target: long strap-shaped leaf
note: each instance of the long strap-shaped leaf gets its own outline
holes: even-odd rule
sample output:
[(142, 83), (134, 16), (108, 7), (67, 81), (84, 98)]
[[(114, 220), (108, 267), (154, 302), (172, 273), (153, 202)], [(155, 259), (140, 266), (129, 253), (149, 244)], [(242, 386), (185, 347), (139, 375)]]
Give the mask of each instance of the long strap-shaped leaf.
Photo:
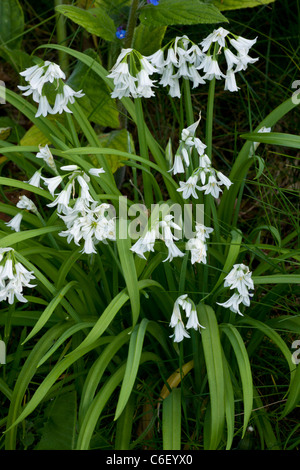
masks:
[(238, 365), (241, 379), (242, 383), (243, 397), (244, 409), (244, 413), (243, 438), (246, 431), (251, 414), (253, 405), (253, 384), (252, 377), (251, 368), (247, 351), (242, 338), (240, 334), (236, 328), (230, 324), (221, 325), (222, 330), (228, 338), (233, 348)]
[(12, 427), (16, 420), (20, 412), (22, 401), (25, 393), (32, 378), (36, 372), (38, 362), (39, 362), (46, 352), (52, 345), (54, 340), (55, 340), (68, 328), (68, 323), (56, 325), (45, 334), (33, 348), (22, 368), (14, 387), (13, 394), (11, 398), (11, 402), (8, 414), (7, 425), (7, 430), (5, 438), (5, 444), (6, 450), (15, 450), (16, 442), (16, 434), (17, 430), (16, 426)]
[(214, 310), (209, 306), (199, 303), (197, 308), (200, 324), (206, 327), (201, 332), (204, 355), (208, 380), (210, 401), (210, 422), (208, 442), (204, 442), (206, 450), (216, 450), (222, 437), (225, 419), (225, 402), (224, 398), (225, 394), (223, 364), (222, 349), (220, 341), (219, 328)]
[(130, 336), (130, 340), (125, 372), (117, 405), (114, 419), (117, 420), (121, 414), (127, 403), (135, 382), (142, 352), (144, 338), (149, 320), (144, 317), (140, 324), (136, 325)]
[(163, 400), (162, 415), (162, 424), (163, 446), (163, 450), (181, 450), (181, 388), (174, 388), (170, 394)]
[[(107, 402), (111, 397), (114, 391), (121, 381), (125, 374), (126, 364), (123, 364), (106, 382), (100, 390), (87, 411), (80, 429), (76, 448), (79, 450), (88, 450), (90, 445), (90, 441), (96, 425), (99, 418)], [(140, 364), (147, 361), (158, 362), (160, 359), (154, 354), (150, 352), (143, 352), (140, 360)]]

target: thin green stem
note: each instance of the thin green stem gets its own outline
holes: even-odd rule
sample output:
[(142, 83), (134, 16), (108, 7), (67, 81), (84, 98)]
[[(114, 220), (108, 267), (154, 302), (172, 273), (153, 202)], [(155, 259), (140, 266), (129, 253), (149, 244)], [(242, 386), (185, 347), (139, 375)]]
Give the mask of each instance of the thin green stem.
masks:
[(212, 158), (212, 148), (213, 126), (214, 105), (215, 87), (215, 76), (210, 82), (208, 94), (207, 110), (206, 117), (206, 143), (207, 147), (206, 149), (206, 153), (211, 160)]
[[(61, 44), (66, 45), (67, 34), (66, 27), (66, 21), (64, 16), (60, 14), (59, 13), (56, 17), (57, 44)], [(59, 61), (61, 68), (65, 71), (67, 71), (69, 66), (69, 59), (68, 54), (67, 54), (63, 51), (59, 51)], [(65, 4), (64, 0), (55, 0), (54, 3), (55, 7), (61, 5)]]
[(139, 0), (133, 0), (131, 6), (127, 25), (126, 36), (124, 44), (124, 48), (128, 48), (132, 47), (133, 37), (137, 19), (137, 11), (139, 3)]
[[(145, 128), (144, 118), (141, 98), (135, 98), (135, 105), (137, 121), (138, 138), (139, 144), (140, 156), (148, 160), (149, 160), (148, 146), (147, 143)], [(143, 176), (143, 180), (145, 204), (149, 207), (153, 202), (153, 196), (152, 189), (151, 180), (149, 176), (145, 171), (142, 175)]]

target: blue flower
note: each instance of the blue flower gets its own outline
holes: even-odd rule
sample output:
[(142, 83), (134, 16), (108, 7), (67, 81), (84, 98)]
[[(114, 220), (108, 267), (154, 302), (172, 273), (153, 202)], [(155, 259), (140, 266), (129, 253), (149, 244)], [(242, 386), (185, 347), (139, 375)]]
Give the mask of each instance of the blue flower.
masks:
[(116, 33), (116, 37), (119, 39), (124, 39), (126, 35), (126, 29), (125, 31), (122, 27), (118, 27)]
[(150, 4), (151, 4), (155, 6), (159, 5), (159, 0), (147, 0), (147, 3)]

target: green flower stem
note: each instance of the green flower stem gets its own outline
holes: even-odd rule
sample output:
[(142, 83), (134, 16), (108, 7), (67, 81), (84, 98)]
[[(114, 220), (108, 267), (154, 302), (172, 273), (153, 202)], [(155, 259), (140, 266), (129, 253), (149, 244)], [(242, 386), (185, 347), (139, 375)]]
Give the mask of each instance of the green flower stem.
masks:
[(11, 304), (13, 305), (9, 305), (4, 330), (4, 342), (7, 346), (9, 340), (11, 328), (11, 321), (13, 314), (15, 311), (15, 304)]
[(124, 43), (124, 48), (131, 48), (132, 46), (133, 39), (137, 18), (137, 11), (139, 3), (139, 0), (133, 0), (131, 5), (129, 17), (127, 25), (125, 42)]
[(213, 78), (210, 82), (209, 86), (208, 97), (207, 107), (206, 124), (206, 143), (207, 147), (206, 149), (206, 153), (210, 159), (211, 161), (212, 157), (212, 147), (213, 125), (213, 119), (214, 107), (215, 85), (215, 78)]
[[(135, 101), (136, 119), (137, 125), (139, 146), (140, 156), (145, 159), (149, 160), (148, 146), (147, 143), (145, 128), (144, 118), (141, 98), (136, 98)], [(152, 189), (151, 180), (149, 176), (146, 172), (143, 172), (143, 180), (144, 192), (143, 190), (146, 206), (149, 207), (153, 202), (153, 196)]]
[[(187, 126), (189, 126), (194, 123), (194, 115), (191, 96), (190, 85), (189, 79), (184, 79), (183, 81), (184, 99), (186, 118), (186, 122)], [(194, 148), (192, 151), (192, 155), (190, 168), (191, 172), (198, 166), (196, 159), (197, 159), (197, 153)]]
[[(57, 14), (56, 19), (57, 44), (64, 44), (66, 45), (67, 34), (66, 27), (66, 22), (65, 17), (61, 14)], [(58, 52), (59, 56), (59, 63), (61, 67), (64, 71), (67, 71), (69, 66), (69, 60), (68, 53), (67, 55), (64, 51), (60, 51)], [(55, 0), (54, 3), (55, 7), (61, 5), (65, 4), (64, 0)]]

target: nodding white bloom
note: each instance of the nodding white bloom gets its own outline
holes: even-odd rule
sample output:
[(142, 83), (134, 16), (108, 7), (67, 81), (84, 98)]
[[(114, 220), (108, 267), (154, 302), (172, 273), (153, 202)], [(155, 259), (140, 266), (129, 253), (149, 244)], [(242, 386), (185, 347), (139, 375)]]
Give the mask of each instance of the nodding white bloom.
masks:
[(180, 307), (180, 303), (182, 298), (184, 299), (188, 296), (187, 295), (183, 295), (183, 296), (178, 297), (174, 304), (169, 326), (174, 329), (174, 334), (169, 337), (174, 337), (174, 342), (180, 342), (185, 338), (183, 337), (190, 338), (190, 336), (186, 330), (182, 319)]
[(195, 198), (198, 199), (198, 194), (197, 196), (196, 190), (202, 190), (200, 189), (202, 188), (197, 185), (198, 179), (198, 175), (191, 175), (186, 182), (182, 182), (182, 181), (179, 182), (180, 186), (181, 187), (177, 189), (178, 192), (182, 192), (182, 195), (184, 199), (188, 199), (191, 195)]
[(52, 196), (54, 196), (54, 193), (57, 188), (61, 183), (63, 180), (63, 178), (59, 175), (57, 175), (57, 176), (49, 178), (43, 177), (42, 178)]
[(66, 186), (57, 196), (54, 201), (46, 205), (51, 208), (57, 206), (57, 210), (60, 214), (61, 212), (65, 213), (68, 209), (69, 205), (72, 191), (72, 184), (69, 182)]
[(75, 102), (75, 98), (80, 98), (84, 96), (84, 93), (82, 93), (82, 90), (76, 92), (68, 85), (64, 84), (62, 87), (61, 91), (59, 91), (56, 95), (55, 102), (53, 108), (53, 110), (51, 110), (51, 114), (58, 114), (56, 113), (62, 114), (63, 112), (72, 113), (72, 112), (68, 107), (69, 103), (73, 104)]
[[(248, 64), (256, 62), (259, 58), (253, 58), (248, 55), (250, 49), (256, 41), (258, 39), (250, 40), (234, 35), (222, 27), (215, 30), (204, 39), (200, 44), (202, 47), (202, 52), (205, 53), (203, 58), (197, 69), (206, 72), (202, 79), (209, 80), (215, 78), (219, 80), (223, 78), (225, 79), (225, 89), (234, 92), (238, 91), (239, 89), (236, 84), (235, 73), (236, 73), (247, 68)], [(225, 74), (219, 66), (220, 58), (222, 51), (224, 54), (227, 70)], [(231, 45), (235, 50), (234, 52), (230, 49)]]
[(156, 239), (158, 235), (156, 227), (146, 232), (146, 234), (139, 238), (137, 241), (130, 249), (134, 252), (140, 257), (146, 259), (144, 253), (151, 251), (153, 252)]
[(202, 51), (205, 52), (210, 48), (211, 44), (216, 42), (218, 43), (220, 47), (225, 47), (225, 38), (229, 33), (230, 32), (222, 27), (221, 27), (216, 30), (215, 30), (210, 34), (203, 40), (202, 40), (200, 44), (202, 47)]
[(174, 241), (179, 239), (172, 233), (172, 229), (181, 231), (181, 227), (173, 221), (174, 217), (173, 215), (167, 214), (163, 219), (163, 220), (159, 222), (159, 227), (161, 231), (159, 235), (159, 238), (164, 241), (165, 245), (168, 249), (168, 255), (163, 262), (172, 261), (174, 257), (183, 257), (184, 253), (180, 251), (174, 242)]
[(225, 287), (229, 286), (231, 290), (236, 288), (240, 295), (247, 296), (249, 289), (254, 289), (254, 285), (252, 279), (252, 274), (247, 266), (243, 264), (236, 264), (230, 272), (224, 279), (224, 285)]
[(66, 223), (67, 230), (60, 232), (59, 235), (67, 238), (67, 242), (69, 243), (73, 240), (76, 245), (79, 245), (82, 240), (84, 244), (82, 252), (87, 254), (96, 253), (96, 246), (100, 241), (107, 244), (107, 240), (116, 240), (116, 230), (115, 219), (105, 215), (105, 213), (110, 207), (110, 205), (105, 203), (98, 205), (94, 203), (91, 208), (84, 207), (84, 210), (79, 210), (68, 208), (65, 215), (59, 215), (61, 219)]
[(248, 66), (249, 62), (251, 64), (256, 62), (260, 59), (258, 58), (253, 58), (249, 56), (249, 55), (245, 53), (239, 52), (237, 55), (239, 61), (234, 72), (238, 72), (242, 70), (246, 70)]
[(207, 262), (207, 247), (206, 238), (207, 240), (214, 229), (207, 227), (202, 224), (196, 223), (196, 236), (193, 238), (188, 240), (186, 244), (186, 249), (191, 251), (191, 264), (197, 263), (201, 263), (206, 264)]
[(225, 278), (224, 281), (224, 287), (230, 287), (231, 290), (235, 288), (235, 293), (226, 302), (217, 304), (226, 308), (230, 308), (230, 310), (240, 315), (244, 315), (239, 311), (239, 306), (242, 302), (245, 306), (250, 306), (250, 298), (254, 295), (248, 291), (254, 289), (254, 284), (252, 278), (252, 274), (247, 266), (243, 264), (236, 264)]
[(28, 287), (32, 288), (36, 286), (30, 284), (30, 280), (35, 279), (34, 273), (29, 271), (20, 263), (15, 260), (14, 251), (12, 248), (0, 248), (0, 301), (8, 301), (9, 304), (13, 304), (15, 299), (22, 302), (28, 302), (23, 295), (23, 287)]
[(229, 178), (225, 176), (222, 172), (218, 171), (217, 170), (216, 174), (219, 179), (219, 184), (224, 185), (225, 185), (228, 190), (232, 183)]
[(177, 37), (169, 44), (147, 58), (152, 65), (156, 68), (157, 73), (161, 75), (161, 78), (159, 84), (165, 87), (169, 87), (169, 96), (181, 98), (181, 93), (179, 79), (183, 78), (191, 81), (193, 88), (197, 87), (200, 84), (204, 84), (205, 80), (201, 77), (198, 71), (198, 67), (201, 62), (204, 55), (199, 47), (186, 36)]
[[(217, 60), (213, 56), (207, 55), (206, 60), (203, 64), (203, 71), (205, 72), (204, 79), (213, 80), (211, 79), (215, 78), (219, 80), (222, 78), (225, 78), (225, 76), (222, 72), (220, 68)], [(202, 68), (202, 66), (199, 67)]]
[(38, 158), (43, 159), (46, 164), (56, 173), (57, 173), (57, 170), (55, 162), (52, 154), (47, 144), (43, 147), (40, 144), (39, 148), (39, 152), (36, 154), (36, 158)]
[(162, 240), (165, 244), (168, 249), (168, 254), (164, 261), (172, 261), (174, 257), (180, 257), (184, 256), (184, 252), (183, 254), (176, 245), (175, 241), (179, 239), (173, 234), (172, 229), (181, 231), (181, 227), (173, 221), (174, 215), (166, 214), (161, 221), (157, 220), (151, 220), (151, 228), (145, 232), (143, 236), (139, 238), (131, 248), (131, 251), (135, 252), (139, 257), (146, 259), (144, 253), (152, 251), (153, 253), (156, 240)]
[(191, 262), (192, 264), (197, 263), (201, 263), (206, 264), (207, 262), (207, 245), (198, 237), (194, 237), (196, 238), (189, 239), (186, 244), (186, 249), (191, 251)]
[[(26, 86), (19, 86), (19, 88), (23, 93), (26, 96), (32, 95), (34, 101), (39, 104), (36, 117), (43, 116), (45, 117), (49, 114), (53, 114), (60, 113), (64, 111), (71, 112), (67, 107), (68, 102), (74, 103), (75, 99), (85, 95), (80, 92), (76, 92), (70, 87), (62, 82), (66, 78), (65, 74), (58, 65), (52, 62), (46, 61), (41, 64), (31, 67), (20, 73), (29, 84)], [(47, 94), (44, 90), (44, 85), (49, 83), (53, 85), (52, 88), (56, 95), (54, 107), (52, 108), (48, 100)]]
[[(200, 330), (200, 328), (205, 328), (199, 323), (198, 319), (197, 312), (194, 302), (185, 294), (178, 297), (174, 303), (173, 310), (169, 326), (174, 329), (174, 334), (169, 337), (174, 337), (174, 342), (181, 342), (185, 337), (189, 338), (190, 336), (186, 330), (192, 328), (196, 330)], [(185, 327), (182, 317), (182, 311), (184, 311), (187, 319), (189, 319)]]
[(23, 216), (21, 212), (17, 213), (10, 221), (5, 223), (5, 224), (13, 230), (17, 232), (21, 231), (20, 230), (20, 227), (22, 219)]
[(163, 262), (167, 262), (167, 261), (171, 262), (175, 257), (183, 257), (184, 255), (184, 253), (180, 251), (180, 250), (176, 245), (172, 239), (166, 239), (165, 242), (165, 244), (168, 249), (168, 255), (163, 261)]
[(257, 36), (255, 39), (251, 40), (244, 38), (240, 36), (235, 36), (235, 38), (229, 39), (230, 43), (238, 52), (247, 54), (252, 46), (256, 43), (257, 39)]
[(24, 181), (31, 185), (37, 187), (41, 188), (40, 184), (41, 176), (41, 170), (37, 170), (28, 181)]
[(16, 207), (30, 211), (36, 214), (38, 214), (38, 211), (36, 206), (32, 200), (25, 195), (21, 195), (18, 202), (16, 205)]
[(201, 188), (205, 195), (210, 194), (215, 198), (217, 199), (219, 196), (220, 192), (222, 192), (215, 174), (210, 174), (208, 178), (208, 182), (204, 185)]
[(239, 308), (240, 304), (244, 304), (246, 307), (250, 306), (250, 295), (243, 296), (243, 295), (236, 293), (234, 293), (226, 302), (222, 303), (216, 303), (219, 305), (224, 307), (225, 308), (229, 308), (232, 312), (237, 313), (242, 316), (243, 316)]
[(53, 114), (52, 112), (52, 108), (48, 101), (47, 97), (45, 95), (41, 95), (38, 102), (39, 104), (37, 112), (35, 116), (36, 117), (42, 116), (46, 118), (47, 114)]
[(227, 70), (231, 70), (233, 67), (233, 66), (238, 64), (239, 63), (239, 59), (229, 48), (225, 47), (224, 50), (224, 54), (227, 64)]
[(238, 91), (240, 88), (237, 86), (235, 76), (235, 72), (231, 69), (229, 69), (226, 74), (224, 90), (229, 90), (227, 91), (233, 92)]
[(211, 233), (213, 232), (213, 228), (207, 227), (197, 222), (196, 223), (195, 229), (197, 234), (197, 238), (202, 239), (200, 240), (205, 241), (209, 238)]
[(107, 77), (113, 79), (115, 87), (111, 94), (112, 98), (120, 98), (132, 96), (134, 98), (143, 97), (148, 98), (155, 95), (152, 89), (154, 81), (149, 78), (149, 76), (156, 72), (156, 68), (149, 61), (146, 57), (141, 55), (138, 51), (129, 48), (127, 49), (122, 49), (118, 58)]
[(176, 153), (174, 159), (174, 163), (171, 169), (167, 171), (174, 173), (172, 174), (175, 175), (179, 173), (184, 173), (185, 171), (182, 158), (180, 154)]
[(93, 176), (97, 176), (97, 177), (106, 172), (105, 171), (103, 168), (92, 168), (89, 170), (89, 174)]
[(175, 155), (173, 167), (169, 171), (174, 175), (178, 173), (185, 173), (183, 162), (184, 162), (185, 166), (189, 168), (190, 162), (192, 149), (195, 148), (200, 156), (204, 154), (206, 146), (199, 138), (195, 137), (195, 133), (201, 119), (201, 115), (199, 115), (199, 119), (194, 123), (186, 128), (183, 129), (181, 133), (181, 138), (179, 142), (179, 146)]
[[(53, 207), (58, 206), (56, 211), (65, 213), (67, 213), (67, 209), (70, 203), (71, 195), (73, 200), (76, 199), (74, 207), (77, 211), (89, 206), (90, 204), (95, 202), (90, 193), (88, 184), (90, 180), (90, 177), (76, 165), (67, 165), (61, 167), (61, 170), (71, 172), (70, 176), (67, 174), (63, 176), (59, 175), (51, 178), (42, 178), (47, 186), (49, 191), (53, 196), (56, 189), (62, 182), (64, 178), (68, 176), (69, 180), (66, 186), (57, 196), (55, 200), (48, 205), (48, 207)], [(76, 181), (78, 184), (78, 191), (76, 188)]]

